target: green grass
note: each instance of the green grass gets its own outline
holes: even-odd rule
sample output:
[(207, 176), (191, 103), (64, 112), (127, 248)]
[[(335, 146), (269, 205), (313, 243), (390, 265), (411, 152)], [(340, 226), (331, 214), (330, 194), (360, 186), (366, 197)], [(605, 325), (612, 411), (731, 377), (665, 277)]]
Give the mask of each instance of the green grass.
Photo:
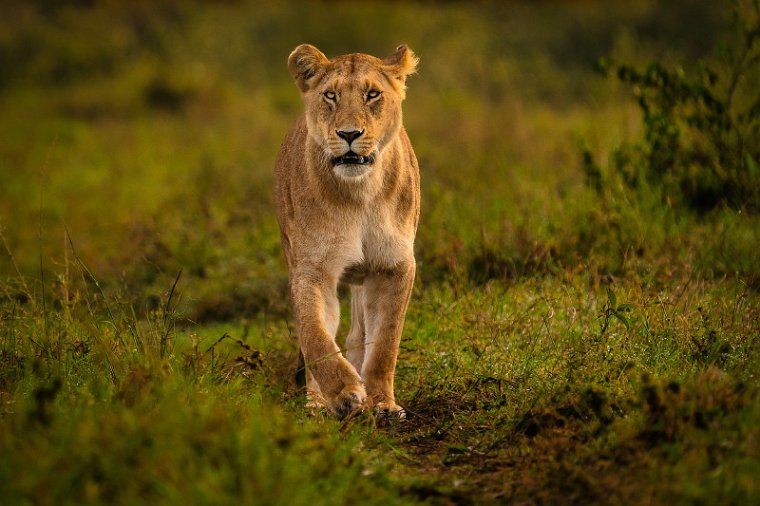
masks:
[[(703, 215), (665, 204), (657, 192), (613, 191), (604, 199), (586, 184), (581, 153), (588, 146), (603, 169), (617, 147), (641, 134), (641, 118), (628, 89), (593, 74), (593, 62), (602, 55), (639, 64), (654, 59), (692, 69), (726, 33), (726, 7), (712, 2), (606, 3), (341, 3), (339, 10), (321, 2), (105, 4), (98, 6), (15, 2), (0, 17), (0, 391), (0, 502), (7, 504), (261, 503), (265, 504), (450, 503), (749, 504), (758, 501), (760, 466), (760, 269), (760, 219), (748, 210), (720, 208)], [(279, 143), (302, 106), (285, 64), (288, 52), (301, 42), (312, 42), (329, 55), (355, 51), (384, 55), (404, 41), (421, 57), (420, 73), (410, 80), (404, 115), (422, 170), (423, 209), (416, 247), (419, 270), (402, 340), (396, 390), (409, 420), (384, 427), (368, 413), (344, 422), (308, 414), (294, 381), (297, 347), (287, 297), (285, 270), (271, 198), (272, 169)]]

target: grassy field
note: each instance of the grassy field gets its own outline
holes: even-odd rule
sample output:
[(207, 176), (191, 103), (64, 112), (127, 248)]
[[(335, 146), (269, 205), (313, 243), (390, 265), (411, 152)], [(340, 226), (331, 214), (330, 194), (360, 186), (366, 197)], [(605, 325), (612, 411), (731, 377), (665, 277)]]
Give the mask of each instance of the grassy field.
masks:
[[(657, 61), (678, 76), (698, 76), (703, 61), (718, 62), (734, 39), (728, 3), (701, 1), (577, 2), (163, 2), (4, 2), (0, 21), (0, 504), (412, 504), (748, 504), (760, 502), (760, 224), (757, 123), (748, 123), (742, 156), (719, 175), (743, 172), (740, 197), (719, 199), (707, 208), (670, 193), (667, 179), (628, 184), (622, 155), (651, 154), (653, 124), (636, 102), (643, 89), (593, 71), (599, 57), (642, 67)], [(294, 383), (297, 349), (271, 195), (272, 169), (281, 139), (303, 106), (285, 64), (289, 52), (302, 41), (315, 44), (329, 56), (358, 51), (384, 56), (404, 41), (421, 57), (420, 73), (409, 81), (404, 120), (420, 161), (424, 204), (416, 246), (418, 273), (401, 346), (396, 392), (409, 417), (404, 423), (377, 424), (370, 412), (343, 422), (304, 411), (305, 397)], [(736, 81), (735, 107), (752, 106), (760, 80), (757, 58)], [(730, 73), (717, 78), (717, 96), (731, 86)], [(747, 1), (740, 20), (760, 26)], [(704, 145), (700, 133), (679, 138)]]

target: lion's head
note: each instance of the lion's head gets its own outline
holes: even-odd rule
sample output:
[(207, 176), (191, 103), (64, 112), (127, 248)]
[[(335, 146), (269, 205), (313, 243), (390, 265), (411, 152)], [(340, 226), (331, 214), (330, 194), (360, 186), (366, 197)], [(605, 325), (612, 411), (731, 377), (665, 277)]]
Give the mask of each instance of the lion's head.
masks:
[(397, 134), (402, 124), (401, 103), (405, 96), (405, 81), (407, 76), (414, 72), (418, 61), (413, 52), (404, 45), (399, 46), (393, 54), (382, 60), (366, 54), (351, 54), (329, 59), (313, 45), (301, 44), (289, 55), (288, 66), (303, 96), (309, 135), (324, 151), (326, 157), (336, 174), (345, 178), (361, 177), (369, 172), (374, 164), (380, 161), (384, 149)]

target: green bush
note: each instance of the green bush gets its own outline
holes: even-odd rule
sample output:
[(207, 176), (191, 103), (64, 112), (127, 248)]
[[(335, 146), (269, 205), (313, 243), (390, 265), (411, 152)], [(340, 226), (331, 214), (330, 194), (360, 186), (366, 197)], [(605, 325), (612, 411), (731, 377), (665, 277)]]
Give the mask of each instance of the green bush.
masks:
[(760, 170), (757, 163), (760, 158), (760, 68), (760, 4), (755, 0), (747, 4), (734, 2), (732, 16), (736, 33), (732, 42), (719, 45), (712, 60), (699, 62), (695, 71), (688, 73), (681, 66), (673, 69), (660, 62), (653, 62), (642, 69), (632, 65), (600, 60), (598, 70), (605, 75), (612, 74), (631, 87), (641, 112), (643, 121), (643, 138), (623, 144), (612, 153), (608, 174), (603, 173), (588, 150), (584, 151), (583, 160), (587, 183), (601, 194), (617, 191), (635, 191), (640, 195), (653, 191), (664, 199), (669, 206), (684, 207), (702, 212), (725, 206), (756, 212), (760, 210)]

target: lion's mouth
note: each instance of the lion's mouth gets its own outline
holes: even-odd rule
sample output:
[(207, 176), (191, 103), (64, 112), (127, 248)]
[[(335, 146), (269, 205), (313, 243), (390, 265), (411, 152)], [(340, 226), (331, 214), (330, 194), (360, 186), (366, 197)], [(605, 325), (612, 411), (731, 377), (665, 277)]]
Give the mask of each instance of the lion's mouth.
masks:
[(375, 158), (373, 154), (370, 154), (366, 156), (362, 156), (350, 151), (343, 155), (332, 159), (333, 166), (341, 165), (345, 164), (360, 165), (368, 165), (374, 162)]

